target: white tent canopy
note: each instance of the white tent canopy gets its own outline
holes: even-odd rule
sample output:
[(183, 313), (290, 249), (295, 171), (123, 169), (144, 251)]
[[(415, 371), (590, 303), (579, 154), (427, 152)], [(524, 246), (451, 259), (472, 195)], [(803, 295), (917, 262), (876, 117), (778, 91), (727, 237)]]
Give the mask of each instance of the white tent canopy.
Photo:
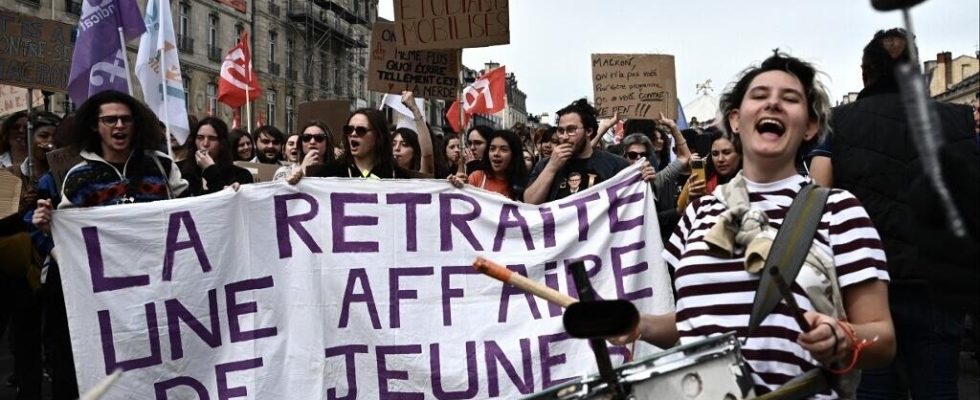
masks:
[(695, 118), (700, 122), (704, 122), (711, 119), (715, 118), (718, 111), (718, 98), (706, 93), (699, 96), (690, 102), (684, 105), (684, 111), (685, 115), (688, 119)]

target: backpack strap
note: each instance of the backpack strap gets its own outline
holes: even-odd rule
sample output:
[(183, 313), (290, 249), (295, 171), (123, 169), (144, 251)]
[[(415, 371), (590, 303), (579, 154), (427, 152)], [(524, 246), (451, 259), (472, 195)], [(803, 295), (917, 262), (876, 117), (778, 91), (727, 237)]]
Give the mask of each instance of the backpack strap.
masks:
[(754, 301), (749, 323), (749, 335), (752, 335), (762, 321), (771, 313), (782, 297), (770, 273), (773, 267), (778, 267), (784, 280), (791, 286), (795, 281), (812, 244), (816, 229), (819, 224), (830, 190), (810, 183), (803, 187), (795, 197), (780, 228), (775, 237), (769, 254), (766, 259)]

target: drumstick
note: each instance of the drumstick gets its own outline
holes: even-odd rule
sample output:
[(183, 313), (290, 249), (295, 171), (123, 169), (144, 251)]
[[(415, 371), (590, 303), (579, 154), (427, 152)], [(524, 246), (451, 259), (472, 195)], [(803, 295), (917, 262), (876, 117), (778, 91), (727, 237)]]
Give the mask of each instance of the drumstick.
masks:
[(474, 268), (482, 273), (498, 280), (502, 282), (511, 284), (538, 297), (565, 308), (578, 300), (542, 284), (538, 283), (512, 271), (501, 265), (479, 256), (473, 263)]

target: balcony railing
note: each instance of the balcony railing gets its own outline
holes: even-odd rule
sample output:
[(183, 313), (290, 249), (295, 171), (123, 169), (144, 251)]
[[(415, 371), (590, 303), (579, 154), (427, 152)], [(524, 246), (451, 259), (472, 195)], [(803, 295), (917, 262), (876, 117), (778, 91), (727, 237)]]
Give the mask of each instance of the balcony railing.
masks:
[(209, 45), (208, 48), (208, 58), (210, 61), (219, 62), (223, 60), (221, 49), (217, 46)]
[(273, 62), (270, 61), (268, 64), (268, 72), (271, 74), (275, 75), (279, 75), (280, 71), (280, 64)]
[(177, 46), (179, 51), (189, 54), (193, 54), (194, 40), (193, 38), (178, 34), (176, 35), (177, 41)]

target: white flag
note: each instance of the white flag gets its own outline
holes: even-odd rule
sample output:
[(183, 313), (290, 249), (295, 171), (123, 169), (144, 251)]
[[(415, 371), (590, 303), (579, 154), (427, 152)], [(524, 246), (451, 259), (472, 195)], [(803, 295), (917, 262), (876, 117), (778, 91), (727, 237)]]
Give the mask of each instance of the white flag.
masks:
[(135, 69), (137, 77), (140, 82), (146, 104), (155, 112), (160, 120), (169, 127), (170, 133), (182, 144), (190, 134), (184, 91), (169, 0), (149, 0), (145, 16), (146, 31), (141, 38)]

